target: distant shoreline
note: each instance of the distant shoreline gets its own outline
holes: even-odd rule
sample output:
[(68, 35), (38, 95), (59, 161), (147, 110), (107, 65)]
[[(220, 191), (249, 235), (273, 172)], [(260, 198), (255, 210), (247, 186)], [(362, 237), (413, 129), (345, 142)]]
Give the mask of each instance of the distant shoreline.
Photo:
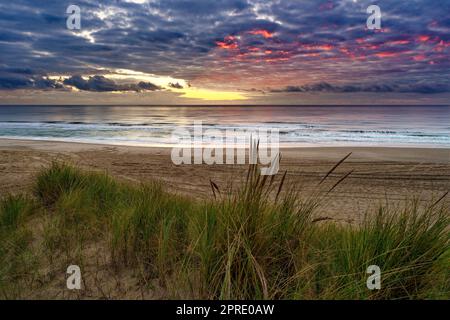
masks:
[[(280, 143), (280, 149), (330, 149), (334, 148), (345, 149), (364, 149), (368, 148), (383, 149), (403, 149), (434, 150), (432, 149), (441, 150), (448, 150), (450, 153), (450, 146), (440, 146), (432, 145), (434, 146), (418, 145), (385, 145), (387, 146), (379, 145), (329, 145), (323, 144), (319, 145), (311, 143), (288, 143), (286, 144)], [(110, 141), (106, 142), (73, 140), (63, 140), (43, 138), (4, 137), (0, 137), (0, 141), (9, 141), (44, 143), (80, 144), (82, 145), (103, 146), (123, 147), (142, 148), (170, 149), (174, 147), (174, 145), (166, 144), (151, 144), (147, 145), (143, 144), (121, 143), (120, 142), (116, 143)], [(4, 144), (0, 142), (0, 146)]]

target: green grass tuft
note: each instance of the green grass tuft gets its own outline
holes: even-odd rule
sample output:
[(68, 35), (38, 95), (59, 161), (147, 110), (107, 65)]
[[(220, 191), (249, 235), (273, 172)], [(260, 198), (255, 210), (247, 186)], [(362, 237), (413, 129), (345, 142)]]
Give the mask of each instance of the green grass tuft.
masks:
[[(319, 218), (321, 207), (327, 204), (327, 195), (351, 173), (347, 173), (326, 189), (326, 181), (345, 158), (332, 168), (312, 192), (308, 194), (297, 192), (284, 175), (276, 177), (261, 176), (257, 165), (250, 166), (245, 183), (230, 190), (221, 190), (218, 185), (211, 181), (214, 197), (208, 201), (197, 201), (167, 192), (162, 184), (157, 182), (136, 185), (119, 182), (104, 173), (85, 172), (67, 164), (54, 163), (38, 175), (33, 191), (46, 221), (39, 250), (41, 267), (45, 268), (45, 263), (77, 261), (84, 265), (87, 248), (97, 243), (103, 245), (110, 258), (110, 269), (118, 272), (125, 269), (134, 269), (142, 290), (155, 290), (155, 280), (161, 297), (168, 298), (235, 299), (412, 299), (431, 298), (446, 299), (450, 298), (449, 254), (449, 210), (444, 201), (428, 203), (412, 200), (396, 208), (385, 206), (367, 215), (361, 225), (344, 225)], [(32, 237), (26, 221), (36, 209), (36, 203), (24, 196), (9, 196), (0, 201), (0, 239), (3, 244), (0, 248), (0, 287), (5, 297), (10, 284), (25, 280), (19, 274), (32, 274), (32, 260), (20, 265), (29, 254)], [(372, 291), (366, 287), (367, 269), (371, 264), (381, 267), (381, 289)]]

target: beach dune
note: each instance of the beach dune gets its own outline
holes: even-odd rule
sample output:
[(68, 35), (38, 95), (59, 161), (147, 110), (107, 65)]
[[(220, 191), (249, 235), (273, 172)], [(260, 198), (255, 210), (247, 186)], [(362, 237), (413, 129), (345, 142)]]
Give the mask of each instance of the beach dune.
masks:
[[(333, 173), (331, 183), (338, 180), (342, 175), (353, 170), (349, 177), (331, 193), (327, 202), (321, 210), (321, 214), (336, 221), (353, 222), (360, 220), (369, 208), (387, 202), (394, 204), (415, 196), (425, 200), (440, 197), (450, 189), (450, 149), (438, 148), (396, 148), (374, 147), (315, 147), (310, 148), (294, 148), (282, 149), (282, 160), (279, 175), (285, 171), (298, 188), (306, 192), (318, 183), (330, 168), (351, 151), (352, 155)], [(55, 160), (66, 161), (87, 169), (105, 171), (117, 178), (132, 181), (145, 181), (156, 179), (163, 181), (171, 192), (192, 196), (201, 199), (212, 198), (210, 179), (223, 188), (231, 181), (235, 183), (244, 176), (246, 165), (174, 165), (170, 157), (171, 148), (134, 147), (60, 142), (0, 139), (0, 194), (20, 193), (30, 189), (35, 175), (40, 169)]]

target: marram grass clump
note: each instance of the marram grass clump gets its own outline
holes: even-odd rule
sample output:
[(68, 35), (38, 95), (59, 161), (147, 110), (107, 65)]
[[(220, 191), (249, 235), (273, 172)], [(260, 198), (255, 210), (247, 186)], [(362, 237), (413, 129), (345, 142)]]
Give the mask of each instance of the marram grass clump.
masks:
[[(63, 163), (54, 163), (37, 175), (32, 196), (6, 196), (0, 203), (0, 293), (3, 298), (29, 297), (43, 288), (57, 286), (52, 275), (64, 272), (67, 263), (78, 263), (90, 271), (85, 275), (87, 284), (101, 272), (117, 275), (127, 273), (138, 285), (131, 288), (137, 292), (125, 292), (117, 278), (107, 294), (96, 280), (96, 289), (86, 290), (85, 298), (115, 297), (140, 297), (217, 299), (450, 299), (449, 268), (449, 210), (442, 198), (427, 204), (414, 199), (401, 206), (383, 206), (368, 214), (360, 225), (343, 225), (321, 218), (320, 212), (329, 195), (350, 173), (333, 181), (331, 173), (343, 162), (344, 158), (326, 174), (308, 194), (298, 192), (285, 173), (275, 177), (261, 176), (257, 165), (251, 165), (243, 183), (226, 190), (211, 181), (213, 195), (209, 201), (199, 201), (170, 193), (158, 182), (135, 184), (120, 182), (103, 173), (87, 172)], [(381, 271), (381, 289), (372, 291), (367, 288), (367, 267), (377, 265)], [(106, 262), (100, 266), (92, 260), (92, 247), (99, 247)], [(42, 221), (42, 228), (32, 228), (36, 220)], [(22, 283), (34, 283), (27, 287)], [(59, 287), (52, 292), (65, 289)]]

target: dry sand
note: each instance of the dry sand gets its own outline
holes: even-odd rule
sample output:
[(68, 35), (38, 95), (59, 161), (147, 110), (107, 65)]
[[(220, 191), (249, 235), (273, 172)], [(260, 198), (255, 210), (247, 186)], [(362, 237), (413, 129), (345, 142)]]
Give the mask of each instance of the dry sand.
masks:
[[(338, 221), (354, 222), (360, 219), (369, 208), (384, 202), (398, 203), (414, 196), (419, 196), (425, 199), (438, 198), (450, 189), (450, 149), (351, 147), (318, 147), (316, 148), (301, 148), (283, 149), (280, 173), (287, 169), (289, 176), (299, 188), (310, 190), (333, 165), (348, 153), (352, 152), (351, 156), (332, 176), (329, 182), (330, 186), (348, 171), (354, 170), (352, 174), (330, 194), (329, 200), (321, 210), (321, 214)], [(8, 192), (15, 193), (26, 191), (31, 187), (35, 173), (55, 159), (64, 160), (88, 169), (103, 170), (118, 178), (134, 181), (144, 181), (152, 179), (162, 179), (171, 191), (203, 199), (212, 197), (209, 179), (224, 187), (230, 180), (240, 180), (247, 167), (242, 165), (174, 165), (170, 158), (170, 149), (166, 148), (134, 147), (72, 143), (0, 139), (0, 196)], [(444, 201), (450, 202), (448, 195)]]

